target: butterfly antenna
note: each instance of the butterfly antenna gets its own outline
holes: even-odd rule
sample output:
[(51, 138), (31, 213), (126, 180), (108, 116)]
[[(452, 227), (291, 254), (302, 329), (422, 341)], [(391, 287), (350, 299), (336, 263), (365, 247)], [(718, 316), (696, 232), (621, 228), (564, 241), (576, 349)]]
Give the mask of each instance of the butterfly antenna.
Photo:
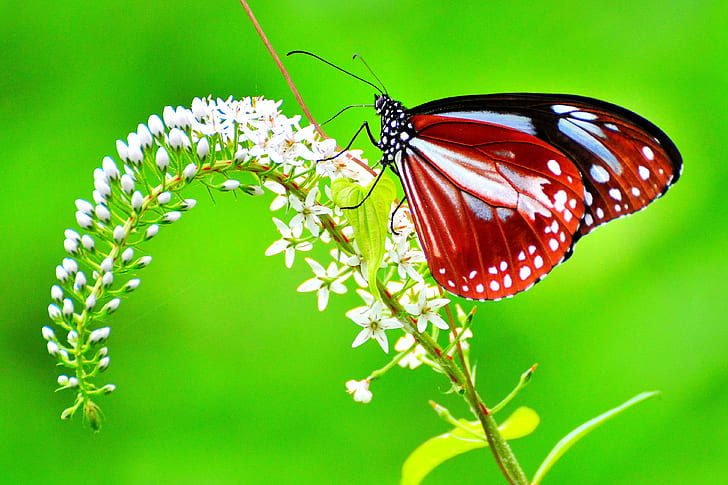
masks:
[(330, 122), (342, 114), (349, 109), (353, 108), (364, 107), (373, 108), (374, 106), (375, 105), (367, 104), (363, 104), (361, 105), (351, 105), (347, 106), (325, 121), (321, 124), (322, 126)]
[(361, 54), (354, 54), (352, 58), (361, 60), (361, 61), (367, 69), (377, 81), (381, 86), (383, 91), (383, 94), (388, 94), (387, 90), (384, 84), (381, 80), (371, 68)]
[(326, 60), (321, 57), (310, 52), (299, 50), (293, 50), (295, 51), (288, 52), (287, 56), (294, 54), (304, 54), (313, 57), (326, 64), (344, 73), (369, 85), (376, 89), (380, 94), (386, 94), (381, 88), (370, 82), (330, 62)]

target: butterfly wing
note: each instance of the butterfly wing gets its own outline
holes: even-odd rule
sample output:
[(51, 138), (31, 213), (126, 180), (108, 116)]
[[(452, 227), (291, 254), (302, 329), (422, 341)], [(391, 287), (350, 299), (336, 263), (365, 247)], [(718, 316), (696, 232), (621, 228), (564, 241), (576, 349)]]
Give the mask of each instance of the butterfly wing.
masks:
[(584, 187), (578, 170), (570, 160), (556, 148), (523, 131), (479, 121), (432, 115), (419, 115), (409, 118), (417, 133), (397, 161), (397, 168), (412, 210), (414, 222), (433, 275), (442, 286), (460, 296), (482, 300), (496, 300), (529, 288), (569, 255), (584, 214)]
[(585, 188), (584, 200), (586, 208), (579, 234), (585, 235), (598, 226), (613, 219), (638, 211), (663, 194), (680, 176), (682, 160), (679, 152), (669, 137), (652, 123), (627, 109), (596, 99), (571, 95), (537, 94), (516, 93), (446, 98), (422, 105), (407, 111), (410, 116), (434, 115), (501, 125), (529, 134), (558, 149), (572, 161), (581, 174)]

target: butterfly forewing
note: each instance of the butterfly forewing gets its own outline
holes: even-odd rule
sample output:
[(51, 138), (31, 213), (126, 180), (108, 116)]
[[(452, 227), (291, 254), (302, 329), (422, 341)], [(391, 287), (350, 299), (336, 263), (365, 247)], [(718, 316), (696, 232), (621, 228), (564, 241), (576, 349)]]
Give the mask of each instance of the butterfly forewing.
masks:
[(474, 299), (499, 299), (527, 289), (542, 278), (569, 254), (584, 213), (584, 187), (578, 170), (568, 158), (557, 149), (527, 133), (502, 126), (472, 120), (438, 116), (421, 115), (410, 118), (417, 135), (409, 143), (397, 165), (413, 213), (415, 224), (433, 276), (444, 287), (455, 294)]
[(599, 225), (619, 217), (638, 211), (663, 194), (679, 178), (682, 162), (679, 152), (667, 135), (649, 121), (630, 111), (615, 105), (591, 98), (569, 95), (515, 93), (447, 98), (422, 105), (409, 111), (410, 115), (436, 114), (440, 116), (459, 118), (502, 125), (533, 135), (562, 151), (576, 166), (582, 175), (585, 188), (584, 201), (587, 207), (579, 234), (585, 235)]

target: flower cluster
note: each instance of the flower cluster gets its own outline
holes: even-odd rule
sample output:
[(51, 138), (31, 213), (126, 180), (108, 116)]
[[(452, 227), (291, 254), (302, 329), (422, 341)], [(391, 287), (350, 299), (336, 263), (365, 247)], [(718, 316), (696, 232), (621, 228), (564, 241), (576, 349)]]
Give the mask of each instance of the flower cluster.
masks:
[[(94, 428), (100, 427), (100, 412), (92, 398), (114, 391), (114, 384), (96, 385), (96, 377), (110, 366), (109, 350), (105, 345), (111, 331), (106, 318), (119, 308), (123, 297), (141, 285), (136, 273), (151, 263), (151, 256), (142, 253), (142, 243), (156, 236), (163, 226), (179, 220), (196, 202), (181, 195), (191, 183), (201, 183), (214, 190), (260, 195), (267, 191), (275, 195), (270, 207), (275, 213), (286, 207), (285, 214), (272, 219), (280, 237), (266, 250), (265, 255), (283, 254), (286, 267), (293, 267), (298, 252), (309, 252), (316, 243), (335, 245), (329, 262), (305, 258), (314, 275), (298, 287), (299, 292), (316, 292), (318, 309), (326, 309), (330, 295), (346, 293), (348, 284), (358, 286), (364, 305), (346, 313), (353, 323), (361, 327), (353, 342), (354, 348), (373, 338), (388, 353), (387, 330), (399, 329), (416, 334), (450, 328), (437, 311), (448, 303), (427, 273), (426, 261), (417, 241), (409, 210), (392, 202), (390, 232), (385, 243), (386, 253), (376, 274), (385, 296), (376, 298), (361, 288), (369, 287), (367, 263), (357, 244), (357, 236), (345, 213), (332, 202), (330, 181), (343, 177), (365, 187), (377, 176), (360, 157), (360, 152), (337, 153), (336, 141), (319, 138), (312, 126), (301, 128), (298, 115), (290, 119), (279, 112), (280, 103), (260, 98), (229, 99), (195, 98), (190, 108), (165, 106), (161, 116), (153, 115), (134, 132), (116, 143), (116, 159), (106, 156), (94, 173), (94, 188), (90, 200), (76, 200), (76, 221), (82, 230), (67, 229), (63, 246), (68, 254), (56, 268), (57, 284), (53, 285), (48, 313), (54, 325), (41, 329), (49, 353), (66, 372), (58, 377), (59, 389), (72, 389), (76, 396), (74, 404), (63, 412), (62, 417), (71, 418), (79, 408)], [(397, 348), (395, 360), (410, 362), (423, 351)], [(366, 388), (359, 386), (354, 398), (365, 403), (372, 398), (367, 377)], [(246, 184), (237, 179), (244, 174), (252, 180)]]

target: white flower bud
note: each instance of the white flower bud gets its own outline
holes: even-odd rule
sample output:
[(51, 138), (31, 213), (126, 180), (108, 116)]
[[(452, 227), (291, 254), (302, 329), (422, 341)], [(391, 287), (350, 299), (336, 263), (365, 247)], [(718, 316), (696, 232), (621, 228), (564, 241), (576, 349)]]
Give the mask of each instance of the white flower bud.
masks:
[(194, 178), (197, 172), (197, 167), (194, 163), (190, 163), (184, 168), (183, 173), (184, 178), (188, 181), (189, 181)]
[(98, 190), (94, 190), (92, 193), (92, 197), (95, 203), (98, 204), (106, 204), (107, 200)]
[(59, 375), (57, 379), (57, 383), (61, 386), (65, 386), (67, 385), (69, 381), (69, 377), (65, 375)]
[(111, 218), (111, 214), (109, 210), (105, 205), (100, 204), (95, 207), (95, 214), (97, 218), (104, 222), (108, 222)]
[(100, 267), (103, 272), (108, 272), (112, 271), (114, 262), (112, 257), (107, 257), (101, 262)]
[(137, 165), (141, 164), (144, 158), (144, 154), (140, 145), (134, 145), (129, 147), (128, 156), (130, 162)]
[(81, 237), (81, 242), (85, 249), (89, 251), (93, 251), (95, 248), (95, 242), (93, 238), (89, 235), (85, 235)]
[(79, 290), (85, 287), (87, 283), (87, 279), (84, 273), (82, 272), (78, 272), (75, 279), (74, 286), (75, 289)]
[(53, 285), (51, 288), (51, 297), (53, 301), (59, 302), (63, 299), (63, 295), (64, 295), (62, 288), (58, 285)]
[(147, 255), (138, 259), (136, 265), (137, 268), (142, 268), (147, 266), (151, 263), (152, 259), (152, 257), (148, 255)]
[(74, 313), (74, 305), (72, 300), (68, 298), (67, 298), (63, 300), (63, 305), (62, 312), (65, 317), (68, 317)]
[(77, 239), (70, 239), (68, 238), (64, 240), (64, 249), (67, 253), (71, 254), (75, 254), (77, 253), (79, 248), (78, 241)]
[(163, 115), (164, 123), (167, 127), (172, 128), (176, 126), (176, 117), (174, 108), (170, 106), (165, 106), (163, 110)]
[(178, 128), (172, 128), (169, 133), (169, 144), (173, 149), (178, 150), (182, 148), (189, 148), (191, 145), (190, 141), (186, 134)]
[(186, 129), (191, 126), (191, 120), (190, 120), (192, 113), (188, 110), (182, 106), (178, 106), (175, 113), (175, 117), (177, 126), (181, 128)]
[(140, 211), (143, 205), (144, 199), (143, 194), (139, 191), (135, 191), (131, 199), (132, 208), (136, 211)]
[(156, 164), (160, 171), (164, 172), (168, 168), (170, 161), (168, 153), (164, 147), (160, 146), (157, 151), (155, 158)]
[(81, 212), (87, 214), (92, 214), (94, 210), (94, 206), (89, 202), (83, 199), (76, 199), (75, 204), (77, 209)]
[(104, 341), (109, 337), (111, 329), (107, 326), (108, 327), (103, 327), (92, 331), (89, 337), (89, 343), (94, 344)]
[(141, 281), (140, 279), (136, 278), (129, 280), (124, 287), (124, 291), (129, 292), (130, 292), (136, 289), (139, 285)]
[(70, 377), (68, 381), (68, 387), (77, 387), (78, 385), (78, 379), (75, 377)]
[(102, 166), (105, 173), (109, 180), (116, 180), (120, 177), (120, 173), (116, 164), (112, 158), (108, 156), (105, 156), (102, 162)]
[(85, 308), (90, 311), (91, 310), (95, 307), (96, 303), (96, 295), (94, 294), (90, 294), (86, 299), (85, 304)]
[(209, 114), (209, 109), (207, 103), (198, 97), (195, 97), (192, 102), (191, 107), (192, 112), (195, 117), (199, 120), (201, 120)]
[(164, 131), (164, 125), (162, 121), (158, 115), (154, 114), (149, 117), (148, 121), (148, 125), (151, 132), (155, 137), (159, 137)]
[(247, 157), (248, 159), (249, 150), (241, 147), (239, 147), (234, 156), (235, 161), (240, 163), (246, 161)]
[(102, 284), (106, 287), (112, 286), (114, 277), (112, 272), (105, 272), (102, 278)]
[(200, 159), (205, 159), (208, 155), (210, 151), (210, 147), (208, 139), (205, 136), (198, 141), (197, 146), (197, 153)]
[(113, 232), (113, 236), (116, 242), (120, 243), (124, 240), (126, 236), (126, 232), (123, 226), (119, 225), (118, 225), (114, 228)]
[(114, 384), (108, 384), (104, 386), (100, 389), (106, 394), (109, 394), (116, 390), (116, 386)]
[(69, 258), (65, 258), (62, 260), (62, 264), (64, 268), (69, 274), (70, 275), (75, 274), (78, 270), (78, 264), (75, 259)]
[(102, 357), (107, 356), (109, 352), (108, 347), (102, 347), (102, 348), (98, 350), (97, 355), (98, 357)]
[(123, 162), (128, 160), (128, 147), (124, 141), (122, 140), (117, 140), (116, 143), (116, 148), (120, 158)]
[(171, 223), (175, 222), (180, 219), (182, 213), (178, 211), (170, 211), (164, 215), (163, 220), (164, 222)]
[(195, 207), (197, 202), (195, 199), (185, 199), (181, 205), (180, 209), (185, 210), (189, 210)]
[(122, 190), (127, 194), (131, 194), (134, 190), (135, 186), (134, 179), (128, 174), (124, 174), (121, 178), (121, 182)]
[(134, 252), (133, 248), (129, 247), (130, 248), (127, 248), (122, 252), (121, 259), (124, 264), (128, 264), (134, 256)]
[(49, 317), (53, 320), (57, 320), (61, 319), (62, 315), (61, 310), (56, 304), (50, 304), (48, 307), (48, 311)]
[(88, 229), (93, 226), (93, 219), (87, 214), (80, 211), (76, 211), (76, 217), (77, 223), (83, 228)]
[(72, 330), (68, 332), (67, 336), (67, 340), (71, 345), (75, 346), (78, 340), (78, 333), (74, 330)]
[(109, 198), (111, 194), (111, 189), (110, 185), (106, 182), (97, 178), (94, 182), (94, 186), (96, 190), (98, 190), (99, 194), (105, 198)]
[(108, 178), (106, 172), (101, 168), (95, 168), (93, 172), (94, 181), (95, 180), (99, 180), (108, 183)]
[(64, 229), (64, 234), (65, 238), (75, 240), (79, 240), (80, 238), (79, 233), (72, 229), (66, 229), (65, 231)]
[(67, 281), (69, 277), (68, 273), (67, 272), (63, 267), (62, 265), (58, 265), (57, 267), (56, 265), (56, 277), (59, 281), (63, 283)]
[(48, 326), (43, 326), (42, 329), (42, 334), (43, 338), (47, 341), (54, 340), (55, 338), (55, 334), (52, 328)]
[(121, 298), (114, 298), (105, 305), (104, 309), (106, 313), (110, 314), (114, 312), (119, 306), (121, 302)]
[(104, 357), (99, 361), (98, 366), (99, 371), (101, 372), (105, 371), (108, 367), (110, 363), (110, 357), (106, 356), (108, 357)]
[(147, 148), (151, 146), (153, 139), (152, 134), (147, 126), (141, 123), (140, 123), (137, 130), (139, 141), (142, 147)]
[(227, 191), (231, 191), (236, 189), (240, 186), (240, 182), (238, 180), (230, 179), (222, 183), (221, 186), (222, 190)]
[(158, 233), (159, 229), (159, 225), (157, 224), (151, 224), (147, 229), (145, 233), (145, 239), (150, 239), (156, 235)]
[(157, 200), (159, 204), (164, 205), (170, 202), (172, 195), (169, 191), (161, 193), (157, 196)]
[(58, 344), (54, 341), (48, 341), (47, 344), (47, 349), (48, 353), (52, 356), (56, 356), (59, 354), (60, 348)]
[(249, 195), (254, 196), (260, 196), (264, 194), (264, 192), (262, 188), (258, 185), (246, 185), (241, 188)]

